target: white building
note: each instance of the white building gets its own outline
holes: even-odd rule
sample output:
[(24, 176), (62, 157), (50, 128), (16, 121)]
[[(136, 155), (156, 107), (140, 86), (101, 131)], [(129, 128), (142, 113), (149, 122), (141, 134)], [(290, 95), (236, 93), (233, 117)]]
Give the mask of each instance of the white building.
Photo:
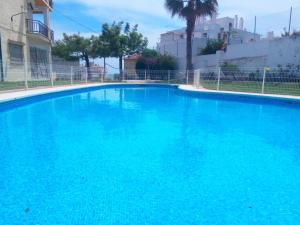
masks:
[[(192, 43), (193, 55), (194, 56), (198, 55), (200, 49), (205, 47), (209, 39), (222, 39), (225, 43), (229, 44), (235, 44), (248, 43), (256, 40), (260, 40), (261, 36), (260, 35), (249, 32), (244, 29), (244, 22), (243, 18), (238, 19), (238, 15), (234, 18), (227, 17), (221, 18), (217, 18), (214, 15), (209, 21), (205, 17), (201, 17), (197, 19), (194, 31)], [(168, 54), (173, 56), (177, 58), (185, 57), (186, 53), (186, 35), (185, 28), (171, 31), (161, 34), (160, 41), (157, 46), (157, 50), (162, 54)]]
[(49, 14), (52, 10), (52, 0), (13, 0), (7, 1), (1, 0), (0, 3), (0, 81), (18, 81), (24, 80), (24, 76), (26, 76), (28, 80), (33, 79), (42, 79), (45, 77), (49, 77), (52, 72), (51, 61), (51, 46), (53, 39), (53, 32), (50, 28), (50, 23)]
[[(270, 67), (285, 66), (300, 66), (300, 37), (296, 36), (282, 38), (274, 37), (274, 32), (268, 32), (265, 38), (261, 38), (261, 35), (249, 32), (244, 29), (244, 20), (235, 15), (235, 18), (226, 17), (222, 18), (217, 18), (214, 15), (211, 20), (206, 20), (206, 18), (198, 18), (196, 24), (192, 42), (193, 58), (193, 65), (195, 69), (200, 68), (215, 68), (222, 65), (224, 63), (234, 64), (241, 67), (256, 68), (260, 68), (266, 66)], [(183, 71), (186, 67), (186, 41), (185, 28), (180, 29), (161, 34), (161, 39), (157, 46), (157, 50), (162, 54), (167, 54), (176, 57), (179, 69)], [(227, 45), (226, 51), (217, 51), (216, 54), (206, 55), (199, 55), (199, 49), (204, 48), (207, 44), (208, 39), (222, 39)]]

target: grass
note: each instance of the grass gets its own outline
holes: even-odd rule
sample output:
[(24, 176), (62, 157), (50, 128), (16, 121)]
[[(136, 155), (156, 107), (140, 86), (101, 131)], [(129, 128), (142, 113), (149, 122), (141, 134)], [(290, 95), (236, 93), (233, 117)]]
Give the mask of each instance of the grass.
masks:
[[(246, 92), (255, 93), (261, 93), (262, 89), (262, 83), (253, 81), (252, 82), (242, 81), (221, 81), (219, 90), (226, 91)], [(272, 94), (289, 95), (300, 96), (300, 84), (298, 83), (278, 82), (266, 82), (265, 84), (264, 93), (267, 94)], [(217, 90), (217, 82), (215, 81), (201, 81), (201, 84), (204, 88), (212, 90)]]
[[(252, 93), (261, 93), (262, 87), (262, 83), (254, 81), (248, 82), (250, 81), (220, 81), (220, 90), (225, 91), (249, 92)], [(265, 89), (264, 93), (269, 94), (274, 94), (289, 95), (300, 96), (300, 83), (276, 82), (266, 82)], [(19, 82), (0, 82), (0, 91), (14, 90), (19, 89), (25, 89), (25, 82), (21, 81)], [(28, 81), (28, 88), (41, 87), (48, 87), (52, 85), (50, 81)], [(205, 81), (201, 81), (201, 85), (206, 89), (215, 90), (217, 89), (217, 81), (207, 81), (203, 80)], [(70, 80), (58, 80), (54, 82), (54, 86), (70, 85)], [(74, 81), (73, 84), (85, 83), (84, 79), (78, 81)], [(169, 83), (179, 83), (181, 82), (173, 80)], [(113, 82), (111, 79), (109, 82)]]
[[(20, 81), (16, 82), (0, 82), (0, 91), (14, 90), (21, 89), (25, 89), (25, 82), (23, 81)], [(28, 88), (41, 87), (48, 87), (52, 86), (52, 85), (51, 81), (44, 81), (40, 80), (42, 81), (28, 81)], [(71, 84), (69, 80), (56, 80), (58, 81), (54, 81), (53, 85), (56, 86), (69, 85)], [(73, 84), (78, 84), (85, 83), (84, 79), (79, 81), (74, 81)]]

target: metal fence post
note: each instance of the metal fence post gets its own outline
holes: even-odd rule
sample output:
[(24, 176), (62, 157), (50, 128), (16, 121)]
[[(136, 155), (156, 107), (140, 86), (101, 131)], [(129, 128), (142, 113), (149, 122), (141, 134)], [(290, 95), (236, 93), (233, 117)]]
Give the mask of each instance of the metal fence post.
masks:
[(168, 83), (170, 83), (170, 70), (168, 70)]
[(201, 85), (201, 67), (199, 70), (199, 89)]
[(200, 84), (200, 69), (196, 70), (194, 70), (194, 86), (197, 88), (199, 88)]
[(85, 74), (86, 72), (85, 81), (87, 85), (88, 79), (88, 69), (89, 68), (85, 67)]
[(73, 66), (71, 66), (70, 69), (70, 73), (71, 85), (73, 85)]
[(51, 82), (51, 86), (53, 87), (54, 86), (54, 82), (53, 71), (52, 71), (50, 75), (51, 77), (50, 76)]
[(27, 64), (28, 63), (24, 62), (24, 72), (25, 86), (25, 90), (28, 90), (28, 71)]
[(146, 82), (147, 78), (147, 72), (145, 68), (144, 75), (144, 79)]
[(262, 88), (262, 89), (261, 93), (264, 94), (265, 84), (266, 72), (266, 68), (264, 68), (263, 75)]
[(217, 87), (218, 92), (220, 89), (220, 81), (221, 71), (221, 67), (218, 67), (218, 74)]
[(189, 78), (189, 71), (187, 69), (186, 74), (186, 83), (188, 86)]

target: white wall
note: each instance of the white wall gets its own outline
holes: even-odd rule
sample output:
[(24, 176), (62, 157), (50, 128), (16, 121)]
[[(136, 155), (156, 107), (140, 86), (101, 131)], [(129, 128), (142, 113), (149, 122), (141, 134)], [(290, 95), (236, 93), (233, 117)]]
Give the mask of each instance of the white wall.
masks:
[[(243, 44), (237, 44), (229, 45), (226, 52), (218, 51), (216, 54), (200, 56), (195, 56), (193, 59), (194, 68), (213, 67), (218, 66), (225, 62), (238, 65), (242, 67), (249, 67), (254, 68), (267, 66), (272, 67), (276, 67), (280, 65), (284, 66), (288, 64), (300, 65), (300, 37), (296, 38), (285, 38), (277, 39), (269, 41), (267, 40), (263, 40), (256, 42), (247, 43)], [(185, 59), (182, 57), (178, 59), (179, 69), (185, 69)]]
[[(177, 58), (184, 58), (186, 55), (186, 39), (179, 39), (181, 40), (174, 41), (170, 41), (159, 44), (158, 45), (157, 49), (160, 54), (165, 54), (170, 55)], [(203, 38), (194, 38), (192, 43), (192, 47), (193, 55), (197, 55), (198, 51), (199, 48), (203, 48), (205, 47), (207, 43), (207, 39)]]
[(268, 66), (273, 66), (289, 64), (296, 64), (300, 65), (300, 37), (296, 38), (288, 38), (278, 39), (271, 42), (270, 41), (269, 52), (269, 56), (267, 62)]
[(259, 41), (257, 42), (253, 42), (242, 44), (237, 44), (229, 45), (225, 54), (224, 55), (224, 59), (227, 60), (238, 58), (251, 57), (265, 56), (268, 55), (269, 42), (267, 41)]

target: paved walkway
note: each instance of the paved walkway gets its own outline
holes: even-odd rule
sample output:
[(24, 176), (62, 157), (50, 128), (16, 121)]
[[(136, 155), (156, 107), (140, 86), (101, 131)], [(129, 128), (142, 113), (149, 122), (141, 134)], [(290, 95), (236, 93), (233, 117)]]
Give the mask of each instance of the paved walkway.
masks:
[(110, 83), (100, 84), (102, 83), (98, 83), (96, 84), (85, 84), (73, 85), (61, 86), (53, 87), (39, 88), (24, 90), (12, 91), (8, 92), (0, 93), (0, 102), (8, 101), (23, 98), (37, 95), (50, 93), (55, 92), (59, 92), (68, 90), (81, 89), (79, 88), (92, 87), (101, 86), (109, 84)]

